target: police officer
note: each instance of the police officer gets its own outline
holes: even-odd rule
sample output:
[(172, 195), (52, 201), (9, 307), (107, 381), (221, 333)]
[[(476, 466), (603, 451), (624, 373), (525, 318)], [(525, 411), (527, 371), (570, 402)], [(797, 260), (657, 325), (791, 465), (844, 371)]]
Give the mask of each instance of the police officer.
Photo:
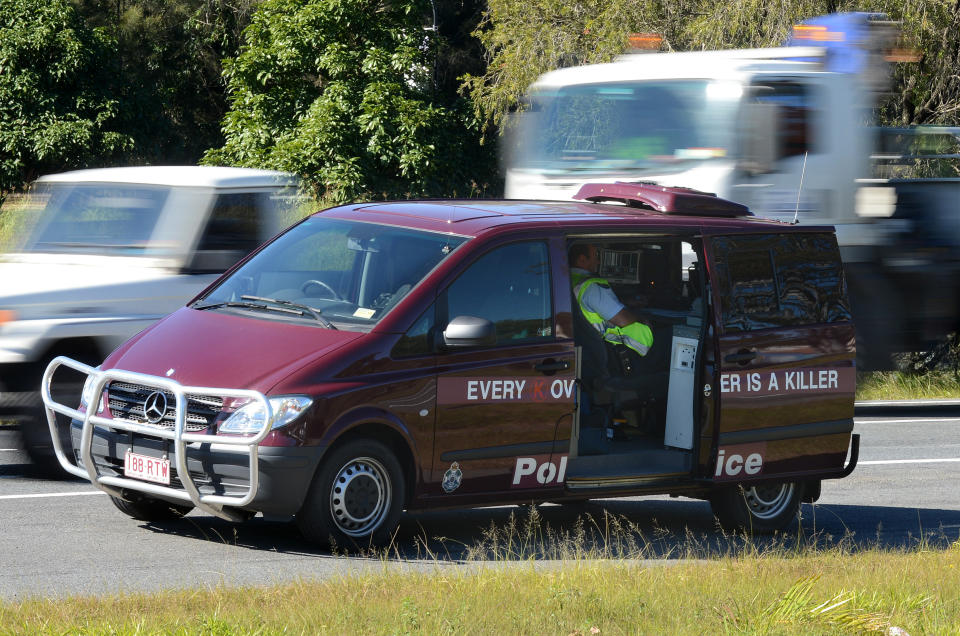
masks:
[(607, 341), (616, 345), (622, 345), (642, 356), (646, 356), (653, 344), (653, 335), (650, 327), (644, 324), (629, 310), (624, 307), (610, 287), (607, 281), (596, 274), (600, 264), (599, 250), (594, 244), (575, 244), (570, 248), (569, 255), (574, 295), (586, 319), (601, 335)]

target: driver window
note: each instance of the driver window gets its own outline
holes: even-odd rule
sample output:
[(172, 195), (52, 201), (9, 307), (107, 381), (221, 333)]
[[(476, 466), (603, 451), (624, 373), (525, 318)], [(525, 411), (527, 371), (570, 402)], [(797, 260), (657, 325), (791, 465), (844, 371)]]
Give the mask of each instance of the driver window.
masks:
[(484, 318), (495, 324), (498, 344), (504, 344), (552, 336), (552, 300), (550, 290), (550, 271), (547, 245), (542, 242), (523, 242), (509, 245), (493, 250), (476, 261), (446, 291), (447, 315), (450, 319), (463, 315)]

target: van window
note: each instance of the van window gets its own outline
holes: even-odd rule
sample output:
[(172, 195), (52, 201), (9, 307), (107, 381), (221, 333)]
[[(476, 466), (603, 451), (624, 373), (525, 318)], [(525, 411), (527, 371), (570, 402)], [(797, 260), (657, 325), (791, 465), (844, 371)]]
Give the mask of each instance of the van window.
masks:
[(430, 336), (435, 324), (435, 305), (432, 304), (404, 334), (398, 341), (391, 352), (392, 356), (398, 358), (430, 354), (433, 348), (431, 344)]
[(712, 242), (721, 299), (722, 324), (726, 333), (778, 327), (787, 327), (849, 321), (850, 312), (836, 238), (831, 234), (799, 234), (715, 237)]
[[(465, 239), (450, 235), (363, 222), (344, 221), (316, 215), (288, 230), (204, 296), (198, 304), (219, 310), (251, 313), (251, 308), (242, 306), (243, 301), (263, 302), (266, 298), (273, 306), (292, 303), (308, 307), (336, 324), (338, 328), (362, 330), (369, 328), (396, 305)], [(268, 320), (300, 320), (290, 313), (253, 311), (257, 318)], [(322, 324), (308, 311), (303, 319)]]
[(547, 245), (542, 242), (524, 242), (509, 245), (493, 250), (473, 263), (446, 291), (448, 319), (463, 315), (488, 319), (496, 325), (498, 344), (552, 336), (552, 300), (550, 290), (550, 272)]

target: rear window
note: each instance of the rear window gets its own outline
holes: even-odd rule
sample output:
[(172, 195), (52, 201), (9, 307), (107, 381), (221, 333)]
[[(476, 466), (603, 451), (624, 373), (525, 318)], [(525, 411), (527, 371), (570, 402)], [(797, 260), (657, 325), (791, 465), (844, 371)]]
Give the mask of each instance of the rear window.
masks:
[(105, 252), (138, 255), (149, 253), (151, 246), (151, 237), (171, 187), (107, 183), (40, 184), (33, 195), (46, 202), (41, 223), (37, 226), (26, 247), (26, 251), (101, 254)]
[(716, 237), (711, 240), (716, 284), (719, 288), (721, 300), (721, 320), (726, 333), (850, 321), (850, 313), (841, 262), (835, 236), (828, 233), (806, 234), (786, 234)]

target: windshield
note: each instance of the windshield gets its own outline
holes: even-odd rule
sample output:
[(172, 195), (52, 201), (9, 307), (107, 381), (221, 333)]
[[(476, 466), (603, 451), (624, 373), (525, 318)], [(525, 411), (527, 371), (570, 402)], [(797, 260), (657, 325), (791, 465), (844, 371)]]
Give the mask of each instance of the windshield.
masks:
[(662, 170), (672, 165), (712, 159), (729, 155), (734, 133), (737, 108), (742, 91), (740, 84), (703, 80), (675, 80), (576, 85), (534, 92), (529, 99), (528, 109), (522, 113), (511, 136), (508, 159), (510, 168), (550, 171), (585, 170)]
[(170, 191), (170, 187), (123, 184), (69, 183), (38, 184), (30, 196), (35, 207), (42, 208), (37, 217), (36, 226), (23, 246), (23, 250), (29, 252), (60, 252), (98, 254), (105, 252), (141, 255), (149, 251), (151, 237)]
[(237, 312), (265, 319), (311, 322), (320, 326), (362, 330), (369, 328), (381, 318), (465, 239), (451, 235), (366, 223), (324, 218), (320, 216), (311, 218), (287, 231), (193, 305), (193, 309), (208, 309)]

